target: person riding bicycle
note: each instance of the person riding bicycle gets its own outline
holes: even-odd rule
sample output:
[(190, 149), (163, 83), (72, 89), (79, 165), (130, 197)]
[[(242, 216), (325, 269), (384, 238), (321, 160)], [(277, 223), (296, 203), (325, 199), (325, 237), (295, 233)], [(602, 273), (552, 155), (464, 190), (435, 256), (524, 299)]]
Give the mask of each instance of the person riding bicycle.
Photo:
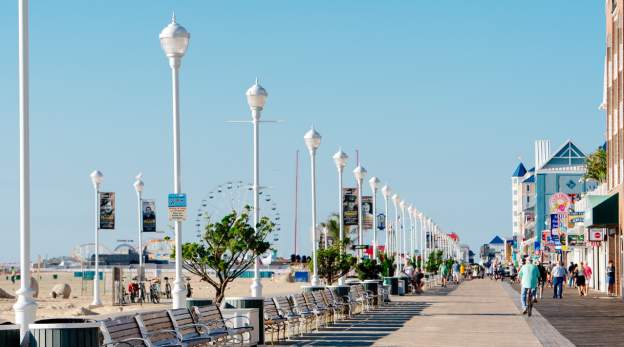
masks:
[(527, 314), (527, 297), (528, 295), (530, 300), (535, 297), (535, 294), (540, 274), (538, 267), (530, 262), (529, 259), (522, 267), (519, 273), (519, 277), (521, 281), (521, 302), (523, 310), (523, 314)]

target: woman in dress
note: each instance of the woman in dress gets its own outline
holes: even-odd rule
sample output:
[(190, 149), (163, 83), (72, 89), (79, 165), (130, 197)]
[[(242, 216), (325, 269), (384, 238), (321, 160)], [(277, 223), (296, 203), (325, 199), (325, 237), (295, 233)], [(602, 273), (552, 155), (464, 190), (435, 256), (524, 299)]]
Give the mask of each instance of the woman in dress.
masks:
[(615, 284), (615, 268), (614, 264), (612, 260), (609, 260), (609, 262), (606, 270), (607, 274), (608, 294), (608, 296), (615, 296), (614, 286)]
[(586, 279), (585, 279), (583, 263), (582, 261), (575, 269), (574, 273), (578, 290), (580, 296), (584, 296), (585, 294)]

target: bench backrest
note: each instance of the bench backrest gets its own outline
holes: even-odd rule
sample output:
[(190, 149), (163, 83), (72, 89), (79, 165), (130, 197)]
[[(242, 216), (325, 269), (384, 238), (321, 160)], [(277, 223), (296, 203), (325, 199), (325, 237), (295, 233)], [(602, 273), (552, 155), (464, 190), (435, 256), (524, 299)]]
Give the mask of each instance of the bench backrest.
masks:
[(299, 293), (295, 293), (297, 294), (292, 295), (293, 302), (296, 308), (300, 313), (303, 312), (309, 311), (311, 310), (310, 306), (306, 301), (303, 294)]
[(165, 310), (146, 313), (142, 313), (137, 316), (137, 320), (141, 329), (142, 333), (148, 333), (143, 335), (149, 336), (149, 340), (156, 345), (165, 343), (168, 341), (177, 341), (176, 335), (169, 332), (158, 333), (164, 330), (175, 330), (175, 327), (167, 311)]
[[(102, 321), (101, 330), (105, 343), (113, 344), (131, 338), (142, 338), (141, 331), (138, 323), (136, 320), (134, 315), (130, 316), (125, 316), (114, 318), (110, 318)], [(139, 340), (135, 340), (127, 342), (127, 346), (148, 347), (145, 343)]]
[(179, 309), (171, 309), (167, 310), (168, 313), (176, 330), (177, 330), (184, 336), (198, 336), (202, 333), (192, 324), (195, 324), (195, 321), (191, 311), (186, 308), (181, 308)]
[(289, 300), (286, 296), (282, 296), (278, 297), (275, 297), (274, 300), (278, 307), (282, 312), (288, 316), (289, 315), (295, 315), (295, 313), (293, 310)]
[(264, 301), (264, 319), (267, 320), (279, 318), (282, 318), (280, 313), (273, 299), (274, 298), (265, 298)]
[(304, 292), (303, 295), (305, 299), (306, 302), (311, 309), (318, 309), (322, 308), (322, 303), (317, 303), (315, 299), (313, 294), (309, 292)]
[(335, 299), (335, 298), (331, 290), (327, 288), (322, 291), (323, 298), (324, 297), (326, 302), (330, 305), (335, 305), (340, 303)]
[(216, 304), (200, 307), (194, 307), (194, 312), (198, 323), (205, 325), (212, 329), (227, 329), (221, 312), (219, 308)]
[(317, 305), (321, 305), (322, 307), (326, 307), (330, 306), (330, 305), (325, 298), (323, 294), (323, 291), (325, 290), (320, 290), (312, 292), (312, 294)]

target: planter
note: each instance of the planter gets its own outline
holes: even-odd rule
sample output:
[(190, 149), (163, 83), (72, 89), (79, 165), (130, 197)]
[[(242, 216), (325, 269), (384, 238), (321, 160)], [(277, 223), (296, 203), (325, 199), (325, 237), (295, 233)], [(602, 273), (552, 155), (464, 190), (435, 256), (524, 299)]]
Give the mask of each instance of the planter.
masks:
[(20, 340), (20, 329), (19, 325), (0, 325), (0, 346), (19, 346)]
[(390, 285), (390, 294), (393, 295), (399, 295), (399, 279), (396, 277), (384, 277), (384, 285)]
[(264, 344), (264, 313), (263, 308), (264, 304), (264, 300), (261, 296), (260, 298), (254, 297), (226, 297), (223, 302), (223, 309), (257, 309), (257, 321), (258, 326), (254, 326), (254, 332), (258, 331), (258, 342), (260, 345)]
[(380, 304), (379, 301), (379, 286), (381, 285), (379, 280), (366, 280), (362, 283), (365, 290), (373, 292), (376, 295), (373, 301), (373, 305), (377, 306)]
[(79, 321), (79, 319), (51, 319), (46, 321), (50, 323), (37, 323), (29, 325), (30, 335), (29, 347), (71, 347), (75, 346), (88, 347), (98, 347), (100, 338), (100, 323), (92, 323), (88, 322), (76, 323), (64, 323), (67, 321)]

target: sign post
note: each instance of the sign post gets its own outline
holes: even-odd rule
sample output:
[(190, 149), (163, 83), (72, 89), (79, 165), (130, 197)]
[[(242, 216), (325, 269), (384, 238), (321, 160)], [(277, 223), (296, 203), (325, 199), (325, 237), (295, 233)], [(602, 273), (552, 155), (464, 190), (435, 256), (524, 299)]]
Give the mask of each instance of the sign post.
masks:
[(168, 196), (168, 201), (169, 221), (174, 221), (178, 222), (185, 221), (187, 217), (187, 197), (185, 193), (170, 193)]

